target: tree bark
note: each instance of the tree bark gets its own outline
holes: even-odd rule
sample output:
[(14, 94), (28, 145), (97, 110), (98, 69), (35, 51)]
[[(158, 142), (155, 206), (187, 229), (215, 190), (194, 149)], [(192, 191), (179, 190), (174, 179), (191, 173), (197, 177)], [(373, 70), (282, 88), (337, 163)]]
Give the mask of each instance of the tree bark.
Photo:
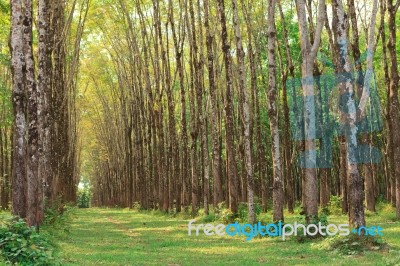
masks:
[(210, 100), (211, 126), (212, 148), (212, 157), (213, 155), (212, 164), (213, 188), (213, 203), (214, 207), (217, 207), (219, 203), (223, 201), (222, 179), (220, 173), (221, 169), (219, 134), (219, 123), (217, 109), (217, 100), (214, 72), (215, 72), (214, 67), (215, 68), (213, 44), (215, 38), (210, 28), (210, 23), (209, 12), (210, 8), (208, 0), (204, 0), (204, 21), (206, 38), (207, 60), (208, 77)]
[(236, 42), (236, 46), (239, 82), (239, 90), (241, 95), (242, 101), (242, 111), (243, 117), (242, 122), (244, 130), (244, 134), (243, 138), (244, 142), (245, 167), (246, 171), (247, 195), (248, 209), (248, 218), (250, 223), (253, 224), (255, 223), (254, 196), (254, 182), (253, 175), (252, 154), (251, 150), (250, 129), (250, 113), (248, 100), (248, 96), (245, 85), (246, 84), (245, 61), (245, 56), (242, 44), (241, 29), (240, 31), (238, 8), (236, 0), (232, 0), (233, 12), (233, 20), (235, 35)]
[(225, 97), (225, 107), (226, 141), (227, 167), (227, 175), (229, 190), (229, 208), (235, 215), (238, 210), (238, 187), (236, 162), (235, 158), (234, 141), (233, 108), (233, 86), (232, 65), (230, 46), (228, 40), (228, 32), (226, 23), (225, 8), (224, 0), (217, 0), (221, 29), (221, 40), (225, 69), (226, 86)]
[[(394, 162), (394, 170), (396, 185), (396, 214), (397, 218), (400, 218), (400, 164), (398, 163), (400, 160), (400, 121), (400, 111), (398, 97), (399, 75), (398, 70), (396, 42), (396, 15), (399, 4), (399, 0), (395, 3), (391, 0), (387, 0), (388, 21), (389, 37), (387, 46), (389, 54), (390, 67), (389, 77), (390, 81), (389, 86), (389, 96), (388, 100), (390, 103), (390, 110), (389, 114), (391, 126), (390, 138), (392, 143), (392, 152), (388, 155), (393, 157), (392, 162)], [(392, 188), (392, 194), (394, 191)]]
[(275, 46), (276, 35), (275, 20), (275, 7), (276, 3), (275, 0), (269, 0), (268, 13), (268, 30), (267, 34), (268, 42), (268, 77), (269, 85), (267, 97), (268, 103), (268, 111), (272, 141), (272, 145), (273, 169), (273, 221), (275, 222), (284, 220), (283, 211), (283, 198), (282, 175), (282, 165), (280, 151), (279, 125), (278, 122), (277, 98), (276, 71)]
[(302, 61), (301, 69), (302, 75), (302, 82), (305, 111), (304, 109), (305, 132), (304, 136), (305, 140), (305, 176), (304, 182), (305, 204), (306, 221), (309, 223), (314, 222), (318, 219), (318, 194), (316, 166), (316, 145), (315, 141), (316, 135), (315, 128), (316, 130), (315, 120), (316, 122), (314, 97), (313, 72), (314, 61), (316, 57), (320, 42), (322, 29), (325, 23), (325, 18), (326, 14), (325, 9), (325, 0), (319, 0), (317, 22), (313, 43), (310, 42), (308, 31), (308, 27), (306, 13), (306, 3), (302, 0), (296, 0), (296, 6), (299, 23), (300, 38)]
[(26, 173), (26, 152), (27, 144), (25, 138), (26, 131), (28, 127), (25, 113), (25, 109), (27, 105), (25, 93), (26, 79), (26, 68), (24, 52), (23, 25), (23, 15), (22, 0), (13, 0), (11, 3), (11, 35), (10, 39), (11, 61), (11, 66), (13, 77), (13, 91), (12, 95), (13, 105), (13, 110), (15, 118), (13, 133), (12, 171), (12, 198), (13, 214), (25, 218), (27, 213), (26, 198), (27, 189), (26, 184), (27, 180)]

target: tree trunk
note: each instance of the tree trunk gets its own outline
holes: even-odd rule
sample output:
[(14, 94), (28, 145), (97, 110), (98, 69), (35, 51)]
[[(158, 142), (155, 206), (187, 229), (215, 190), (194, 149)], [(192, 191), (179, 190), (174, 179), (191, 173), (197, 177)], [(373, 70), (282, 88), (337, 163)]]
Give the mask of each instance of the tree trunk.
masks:
[[(389, 96), (388, 100), (390, 103), (390, 110), (389, 114), (390, 118), (391, 128), (390, 136), (392, 144), (392, 149), (389, 155), (393, 157), (392, 162), (394, 162), (394, 169), (396, 188), (396, 212), (397, 218), (400, 218), (400, 164), (398, 163), (400, 160), (400, 121), (400, 111), (398, 97), (399, 76), (398, 69), (396, 46), (396, 15), (400, 1), (397, 1), (395, 5), (392, 0), (387, 0), (388, 21), (389, 39), (387, 46), (389, 54), (390, 66), (390, 72), (389, 76), (390, 80), (389, 87)], [(394, 191), (392, 188), (392, 194)], [(394, 186), (393, 182), (392, 186)]]
[(302, 73), (302, 84), (304, 96), (304, 119), (305, 123), (304, 127), (305, 149), (304, 153), (305, 157), (304, 165), (305, 169), (304, 188), (303, 193), (305, 193), (305, 206), (306, 220), (308, 223), (318, 221), (318, 191), (316, 171), (316, 145), (315, 141), (316, 137), (316, 127), (315, 123), (316, 119), (314, 97), (313, 72), (314, 61), (316, 57), (320, 42), (322, 29), (325, 23), (325, 0), (319, 0), (317, 22), (314, 39), (312, 45), (309, 39), (307, 18), (306, 15), (306, 3), (302, 0), (296, 0), (296, 6), (299, 23), (300, 38), (302, 61), (301, 69)]
[[(51, 147), (50, 142), (49, 105), (51, 90), (51, 70), (52, 72), (51, 57), (50, 28), (50, 0), (40, 0), (39, 3), (38, 19), (39, 27), (39, 37), (38, 66), (39, 64), (38, 73), (38, 100), (39, 135), (39, 158), (38, 167), (39, 187), (46, 190), (44, 192), (45, 197), (50, 198), (52, 193), (49, 189), (45, 189), (50, 182), (51, 174), (49, 165), (51, 153), (50, 155)], [(39, 207), (44, 208), (43, 203), (39, 203)], [(43, 215), (42, 210), (40, 210), (39, 214)], [(44, 219), (40, 216), (40, 220)]]
[(209, 11), (210, 9), (208, 0), (204, 0), (204, 20), (206, 39), (207, 59), (208, 77), (210, 100), (211, 126), (212, 148), (212, 154), (213, 158), (212, 163), (213, 189), (213, 203), (214, 207), (217, 207), (219, 203), (223, 201), (222, 182), (220, 172), (221, 164), (219, 146), (219, 125), (217, 109), (217, 99), (214, 72), (215, 65), (214, 60), (213, 42), (214, 36), (210, 29), (210, 24)]
[(276, 71), (275, 46), (276, 31), (275, 26), (275, 7), (276, 3), (275, 0), (269, 0), (268, 13), (268, 30), (267, 34), (268, 42), (268, 77), (269, 85), (267, 97), (268, 101), (268, 113), (269, 117), (272, 142), (272, 146), (273, 168), (273, 221), (275, 222), (284, 220), (283, 211), (283, 201), (282, 172), (282, 165), (280, 153), (279, 127), (278, 120), (277, 100)]
[(244, 59), (245, 55), (243, 50), (241, 32), (239, 22), (239, 18), (237, 2), (236, 0), (232, 0), (233, 12), (233, 20), (235, 31), (237, 58), (239, 82), (239, 90), (241, 95), (242, 101), (242, 111), (243, 117), (242, 121), (244, 129), (244, 137), (243, 135), (244, 143), (245, 166), (246, 172), (247, 193), (248, 211), (248, 217), (250, 225), (255, 223), (254, 196), (254, 184), (253, 175), (252, 154), (251, 150), (250, 129), (250, 113), (248, 101), (248, 97), (245, 85), (246, 81), (245, 64)]
[(27, 144), (25, 138), (25, 134), (28, 127), (25, 113), (25, 109), (27, 105), (25, 94), (26, 76), (26, 68), (24, 52), (23, 25), (23, 12), (21, 0), (13, 0), (11, 3), (11, 35), (10, 39), (11, 61), (11, 65), (13, 77), (13, 90), (12, 94), (14, 117), (13, 141), (12, 164), (13, 173), (12, 174), (12, 198), (13, 214), (25, 218), (27, 213), (26, 198), (27, 189), (26, 185), (27, 181), (26, 172), (26, 152)]
[(27, 218), (26, 216), (28, 225), (37, 227), (39, 226), (38, 215), (38, 205), (39, 201), (38, 188), (39, 183), (38, 170), (38, 120), (37, 111), (38, 113), (37, 105), (38, 99), (36, 82), (35, 77), (35, 67), (32, 44), (33, 40), (32, 25), (32, 16), (33, 8), (31, 0), (25, 0), (24, 3), (25, 9), (23, 22), (24, 40), (24, 50), (26, 66), (26, 73), (27, 103), (28, 131), (27, 154)]
[(226, 143), (227, 165), (227, 175), (229, 190), (229, 207), (232, 212), (236, 214), (238, 210), (238, 187), (236, 162), (235, 158), (234, 141), (233, 106), (233, 83), (231, 55), (230, 46), (228, 42), (228, 32), (226, 22), (225, 11), (225, 7), (224, 0), (218, 0), (218, 11), (220, 19), (221, 29), (222, 50), (223, 54), (225, 69), (226, 86), (225, 99), (225, 113), (226, 135)]

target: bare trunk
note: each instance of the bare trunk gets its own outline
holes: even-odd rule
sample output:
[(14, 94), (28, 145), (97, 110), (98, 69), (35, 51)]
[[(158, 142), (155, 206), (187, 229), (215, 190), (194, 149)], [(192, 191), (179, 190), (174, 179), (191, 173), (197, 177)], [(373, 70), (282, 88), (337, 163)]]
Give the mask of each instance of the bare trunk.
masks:
[(26, 66), (26, 84), (28, 101), (27, 102), (27, 117), (29, 122), (28, 127), (27, 158), (27, 221), (28, 225), (38, 227), (40, 222), (37, 220), (38, 202), (38, 185), (39, 181), (38, 174), (38, 130), (37, 103), (38, 99), (36, 82), (35, 77), (35, 67), (32, 44), (33, 40), (32, 25), (32, 14), (33, 8), (31, 0), (25, 0), (24, 3), (25, 8), (23, 24), (24, 37), (24, 50)]
[[(400, 164), (398, 163), (400, 160), (400, 123), (399, 125), (400, 117), (400, 111), (398, 97), (399, 76), (398, 69), (396, 49), (396, 15), (398, 8), (398, 4), (394, 4), (392, 0), (387, 0), (388, 21), (389, 35), (389, 40), (387, 45), (389, 54), (390, 64), (390, 72), (389, 76), (390, 80), (389, 87), (389, 92), (390, 112), (389, 112), (391, 127), (390, 137), (392, 144), (392, 150), (389, 156), (393, 156), (392, 162), (394, 162), (394, 169), (396, 188), (396, 212), (397, 218), (400, 218)], [(392, 185), (394, 187), (394, 181)], [(392, 189), (392, 193), (395, 191)]]
[[(39, 0), (39, 9), (38, 13), (39, 17), (39, 48), (38, 63), (39, 67), (38, 72), (38, 119), (40, 131), (39, 132), (39, 153), (38, 172), (40, 193), (42, 194), (40, 190), (46, 188), (42, 186), (50, 183), (51, 174), (49, 165), (51, 148), (50, 143), (49, 109), (49, 105), (51, 89), (51, 47), (49, 37), (50, 39), (50, 4), (49, 0)], [(49, 189), (46, 189), (44, 195), (48, 198), (52, 197)], [(43, 207), (44, 209), (43, 202), (40, 202), (38, 207), (42, 208), (39, 213), (42, 215)], [(40, 216), (40, 220), (44, 219)]]
[(316, 173), (316, 145), (315, 141), (316, 137), (316, 127), (315, 123), (316, 119), (314, 96), (313, 70), (314, 62), (320, 42), (322, 29), (325, 23), (325, 19), (326, 13), (324, 0), (320, 0), (318, 6), (318, 12), (317, 23), (314, 33), (312, 44), (309, 38), (308, 27), (306, 12), (306, 3), (302, 0), (297, 0), (296, 3), (297, 14), (299, 19), (300, 41), (301, 45), (302, 63), (301, 69), (302, 73), (302, 83), (304, 99), (304, 119), (305, 123), (304, 128), (305, 148), (304, 155), (304, 175), (305, 175), (303, 187), (304, 187), (303, 191), (305, 198), (305, 205), (306, 221), (309, 223), (314, 222), (318, 220), (318, 185)]
[(275, 7), (276, 3), (275, 0), (269, 0), (268, 13), (268, 30), (267, 34), (268, 42), (268, 67), (269, 71), (268, 75), (269, 87), (267, 96), (268, 102), (268, 113), (269, 117), (272, 142), (273, 172), (273, 221), (275, 222), (284, 220), (283, 211), (283, 196), (282, 173), (282, 165), (280, 151), (279, 126), (278, 121), (277, 99), (276, 72), (275, 45), (276, 32), (275, 25)]
[(223, 53), (225, 68), (226, 87), (225, 100), (225, 112), (226, 134), (226, 143), (227, 165), (227, 177), (229, 189), (229, 206), (232, 212), (236, 214), (238, 210), (238, 187), (236, 163), (235, 157), (234, 142), (233, 105), (233, 83), (230, 46), (228, 42), (228, 32), (226, 22), (225, 11), (225, 7), (224, 0), (218, 0), (218, 9), (222, 31), (221, 30), (222, 48)]
[(26, 173), (26, 141), (25, 136), (27, 128), (27, 119), (25, 114), (26, 102), (25, 90), (26, 78), (26, 68), (24, 52), (23, 27), (23, 15), (22, 4), (20, 0), (13, 0), (11, 3), (11, 35), (10, 39), (11, 61), (11, 65), (13, 77), (13, 95), (12, 95), (14, 114), (13, 148), (12, 157), (12, 189), (12, 198), (13, 214), (25, 218), (27, 213), (26, 198), (26, 184), (27, 180)]
[(217, 99), (214, 72), (214, 61), (214, 57), (213, 42), (214, 36), (211, 31), (210, 26), (209, 11), (210, 9), (208, 0), (204, 0), (204, 20), (206, 35), (207, 60), (208, 72), (209, 90), (210, 98), (211, 106), (210, 104), (211, 122), (212, 150), (213, 159), (212, 162), (213, 190), (213, 203), (214, 207), (217, 207), (219, 203), (223, 201), (222, 181), (220, 173), (221, 164), (219, 146), (219, 125), (217, 109)]
[(242, 45), (241, 30), (240, 30), (238, 9), (236, 0), (232, 0), (233, 12), (233, 19), (235, 31), (236, 46), (238, 65), (239, 85), (239, 89), (241, 94), (242, 102), (242, 109), (243, 117), (242, 121), (244, 129), (244, 147), (245, 163), (246, 175), (247, 191), (248, 213), (249, 223), (254, 224), (255, 222), (254, 197), (254, 184), (253, 175), (252, 154), (251, 150), (250, 129), (250, 113), (248, 101), (248, 97), (245, 85), (246, 83), (246, 78), (244, 58), (245, 56)]

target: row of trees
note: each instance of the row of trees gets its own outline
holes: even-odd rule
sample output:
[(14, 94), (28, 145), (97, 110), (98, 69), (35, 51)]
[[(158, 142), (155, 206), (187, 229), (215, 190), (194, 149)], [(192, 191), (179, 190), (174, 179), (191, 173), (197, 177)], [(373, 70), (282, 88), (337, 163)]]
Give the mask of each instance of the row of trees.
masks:
[[(10, 26), (9, 53), (4, 53), (4, 62), (1, 80), (2, 102), (0, 132), (0, 144), (1, 206), (7, 209), (9, 200), (12, 199), (12, 213), (26, 219), (29, 225), (39, 226), (43, 218), (44, 207), (60, 202), (75, 201), (79, 173), (78, 154), (77, 117), (75, 110), (75, 100), (81, 38), (88, 8), (88, 0), (71, 2), (42, 0), (35, 2), (28, 0), (21, 1), (15, 0), (9, 5), (1, 1), (2, 19)], [(13, 115), (11, 115), (11, 103), (12, 99)], [(2, 94), (7, 93), (8, 98)], [(8, 19), (4, 18), (8, 14)]]
[[(189, 209), (194, 215), (202, 206), (207, 214), (211, 205), (217, 206), (223, 201), (235, 215), (240, 202), (247, 202), (250, 222), (255, 222), (254, 204), (260, 204), (265, 212), (272, 205), (274, 221), (283, 220), (283, 208), (293, 212), (296, 202), (301, 201), (308, 222), (318, 221), (318, 207), (327, 205), (332, 195), (340, 196), (343, 212), (349, 212), (349, 222), (355, 226), (364, 225), (364, 198), (367, 210), (374, 211), (378, 197), (391, 201), (400, 217), (400, 166), (396, 163), (400, 158), (398, 84), (396, 17), (400, 2), (368, 0), (362, 2), (334, 0), (328, 4), (325, 0), (311, 1), (189, 0), (168, 1), (144, 0), (93, 1), (90, 14), (87, 1), (12, 0), (10, 6), (1, 1), (1, 22), (11, 27), (9, 47), (0, 43), (0, 98), (0, 192), (1, 206), (6, 209), (11, 199), (14, 214), (27, 218), (30, 225), (38, 225), (42, 219), (45, 198), (51, 206), (59, 198), (62, 202), (75, 201), (81, 161), (83, 176), (89, 176), (93, 191), (93, 204), (100, 206), (131, 206), (138, 201), (143, 208), (157, 208), (163, 211)], [(385, 155), (380, 162), (372, 156), (375, 147)], [(335, 85), (331, 91), (332, 81), (311, 77), (336, 77)], [(383, 124), (375, 110), (382, 113), (384, 129), (374, 134)], [(331, 124), (340, 125), (340, 130), (327, 130)], [(89, 34), (83, 36), (86, 17)], [(8, 33), (1, 31), (0, 38), (6, 41)], [(80, 140), (85, 146), (80, 160)], [(364, 127), (358, 122), (368, 117)]]
[[(87, 109), (96, 141), (86, 159), (92, 162), (90, 174), (94, 191), (93, 204), (100, 206), (131, 206), (138, 201), (143, 208), (158, 208), (165, 211), (190, 207), (193, 214), (202, 206), (207, 214), (209, 206), (224, 202), (236, 214), (239, 202), (247, 202), (249, 211), (249, 221), (255, 221), (254, 204), (259, 203), (266, 212), (271, 198), (274, 221), (283, 220), (283, 207), (293, 212), (296, 201), (301, 201), (308, 222), (318, 219), (318, 206), (327, 206), (331, 195), (341, 196), (343, 212), (349, 212), (349, 220), (353, 226), (364, 225), (364, 197), (367, 209), (374, 211), (377, 197), (382, 197), (395, 204), (400, 218), (400, 173), (398, 168), (399, 150), (398, 70), (396, 58), (396, 16), (400, 1), (395, 3), (391, 0), (358, 2), (335, 0), (328, 4), (324, 1), (258, 1), (232, 0), (128, 1), (120, 0), (105, 6), (94, 6), (102, 16), (92, 16), (100, 23), (91, 30), (102, 46), (83, 60), (98, 68), (84, 75), (99, 100), (93, 107)], [(344, 112), (338, 120), (347, 126), (342, 135), (334, 138), (330, 152), (333, 168), (315, 166), (317, 151), (324, 152), (325, 138), (316, 135), (317, 119), (315, 95), (323, 95), (322, 85), (307, 81), (311, 76), (336, 75), (341, 80), (331, 97), (337, 100), (340, 96), (349, 110), (358, 110), (358, 115), (366, 116), (373, 65), (377, 84), (385, 122), (383, 131), (374, 135), (358, 128), (356, 112)], [(356, 157), (360, 144), (374, 145), (385, 154), (380, 163), (374, 163), (370, 157), (359, 165)], [(301, 114), (303, 139), (295, 141), (292, 121), (297, 118), (290, 105), (304, 100), (305, 111)], [(308, 168), (301, 168), (296, 159), (303, 154)], [(291, 83), (297, 78), (302, 78), (302, 84), (298, 90)], [(327, 58), (331, 58), (334, 69), (328, 67)], [(355, 79), (350, 77), (352, 73), (359, 73)]]

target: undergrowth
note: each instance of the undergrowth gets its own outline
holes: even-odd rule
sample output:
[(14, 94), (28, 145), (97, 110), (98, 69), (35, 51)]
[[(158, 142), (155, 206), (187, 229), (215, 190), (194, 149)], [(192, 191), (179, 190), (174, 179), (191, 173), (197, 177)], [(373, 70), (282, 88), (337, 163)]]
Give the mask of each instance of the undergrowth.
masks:
[(0, 254), (5, 262), (18, 265), (44, 265), (42, 266), (51, 265), (61, 265), (54, 256), (54, 246), (50, 238), (45, 234), (39, 234), (34, 227), (29, 227), (23, 219), (15, 218), (5, 220), (0, 226)]
[(321, 249), (327, 249), (334, 252), (338, 253), (342, 255), (360, 255), (367, 251), (388, 251), (389, 247), (387, 243), (381, 238), (376, 236), (361, 236), (352, 234), (347, 236), (335, 236), (326, 238), (320, 243), (315, 245)]
[(1, 214), (0, 231), (0, 262), (5, 264), (34, 266), (38, 265), (42, 266), (51, 265), (62, 265), (58, 259), (59, 249), (54, 238), (58, 239), (68, 237), (70, 230), (70, 225), (75, 211), (75, 207), (60, 204), (56, 204), (51, 208), (46, 208), (45, 213), (45, 218), (38, 232), (35, 227), (28, 226), (25, 220), (8, 214)]

